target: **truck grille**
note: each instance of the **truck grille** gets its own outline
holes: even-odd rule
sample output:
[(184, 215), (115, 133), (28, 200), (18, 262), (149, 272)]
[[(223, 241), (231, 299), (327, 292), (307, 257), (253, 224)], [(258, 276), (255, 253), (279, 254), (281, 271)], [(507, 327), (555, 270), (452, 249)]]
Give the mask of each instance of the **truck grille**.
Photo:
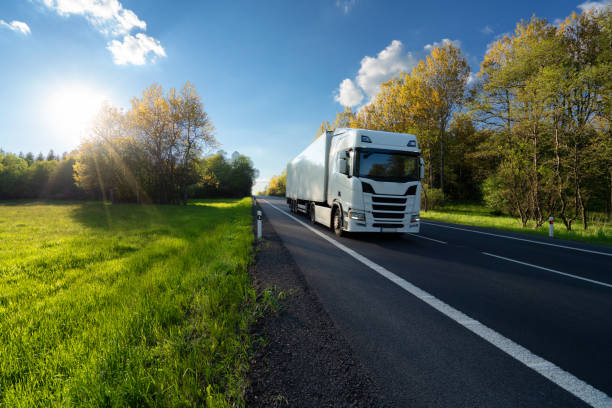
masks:
[(410, 207), (413, 199), (405, 196), (379, 195), (374, 194), (366, 196), (366, 210), (371, 211), (372, 220), (370, 221), (374, 227), (397, 228), (402, 228), (406, 215), (406, 209)]
[(405, 204), (406, 202), (406, 198), (385, 197), (379, 196), (372, 196), (372, 201), (378, 203), (382, 203), (401, 204)]
[(397, 205), (381, 205), (373, 204), (373, 210), (384, 211), (405, 211), (406, 206), (404, 205), (401, 206)]
[(372, 212), (374, 219), (378, 218), (383, 219), (383, 218), (392, 219), (403, 219), (404, 217), (404, 212), (400, 213), (382, 212)]

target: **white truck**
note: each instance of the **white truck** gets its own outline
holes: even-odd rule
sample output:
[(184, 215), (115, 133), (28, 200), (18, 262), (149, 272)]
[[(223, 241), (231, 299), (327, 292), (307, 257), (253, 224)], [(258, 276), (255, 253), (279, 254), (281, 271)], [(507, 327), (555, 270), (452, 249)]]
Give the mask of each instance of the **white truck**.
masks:
[(308, 215), (312, 223), (318, 222), (330, 228), (339, 236), (347, 232), (365, 232), (418, 233), (420, 228), (420, 212), (421, 180), (424, 174), (424, 165), (415, 135), (347, 128), (340, 128), (322, 134), (316, 139), (299, 155), (287, 165), (286, 198), (292, 212), (301, 212)]

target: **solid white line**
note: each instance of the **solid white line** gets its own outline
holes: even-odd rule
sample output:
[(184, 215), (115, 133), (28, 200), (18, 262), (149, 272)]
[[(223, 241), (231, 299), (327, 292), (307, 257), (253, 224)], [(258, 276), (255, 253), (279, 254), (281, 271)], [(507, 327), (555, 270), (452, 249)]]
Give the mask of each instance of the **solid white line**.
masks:
[(532, 264), (505, 257), (498, 255), (493, 254), (486, 252), (482, 252), (482, 254), (512, 262), (539, 269), (558, 274), (580, 280), (586, 281), (591, 283), (608, 287), (612, 288), (612, 284), (610, 284), (599, 281), (586, 278), (563, 272), (548, 268)]
[(447, 242), (431, 238), (424, 236), (420, 234), (410, 233), (406, 234), (412, 236), (432, 241), (443, 244), (447, 244)]
[(612, 398), (602, 392), (550, 362), (532, 353), (525, 348), (459, 311), (428, 293), (358, 253), (275, 206), (266, 200), (262, 200), (275, 210), (287, 216), (373, 270), (432, 307), (509, 355), (591, 406), (599, 408), (610, 408), (612, 404)]
[(470, 229), (438, 224), (438, 223), (425, 222), (421, 221), (421, 223), (434, 226), (471, 232), (486, 235), (494, 236), (509, 239), (534, 243), (542, 245), (552, 246), (567, 249), (584, 252), (607, 256), (611, 256), (612, 258), (612, 253), (591, 250), (579, 248), (563, 245), (539, 241), (497, 234), (481, 231)]

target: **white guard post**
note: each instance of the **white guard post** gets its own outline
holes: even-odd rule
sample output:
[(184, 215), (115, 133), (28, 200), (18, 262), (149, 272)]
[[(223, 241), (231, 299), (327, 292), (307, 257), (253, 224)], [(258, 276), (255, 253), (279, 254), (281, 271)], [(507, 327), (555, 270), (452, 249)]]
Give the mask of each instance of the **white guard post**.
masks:
[(548, 221), (549, 221), (549, 237), (554, 237), (554, 218), (551, 216)]
[(257, 212), (257, 239), (261, 239), (262, 237), (262, 213), (259, 209)]

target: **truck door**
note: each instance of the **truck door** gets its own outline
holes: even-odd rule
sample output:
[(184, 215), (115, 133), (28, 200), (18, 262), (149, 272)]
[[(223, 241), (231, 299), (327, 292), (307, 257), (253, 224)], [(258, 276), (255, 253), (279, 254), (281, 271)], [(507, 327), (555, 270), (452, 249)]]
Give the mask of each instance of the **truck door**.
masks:
[(347, 211), (350, 206), (351, 208), (352, 188), (352, 179), (351, 181), (353, 163), (352, 156), (352, 152), (348, 150), (344, 150), (337, 152), (334, 162), (334, 169), (332, 173), (332, 182), (330, 186), (330, 193), (334, 199), (341, 202), (344, 211)]

